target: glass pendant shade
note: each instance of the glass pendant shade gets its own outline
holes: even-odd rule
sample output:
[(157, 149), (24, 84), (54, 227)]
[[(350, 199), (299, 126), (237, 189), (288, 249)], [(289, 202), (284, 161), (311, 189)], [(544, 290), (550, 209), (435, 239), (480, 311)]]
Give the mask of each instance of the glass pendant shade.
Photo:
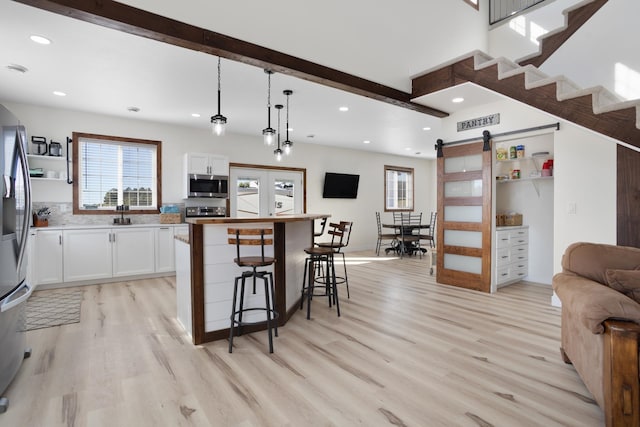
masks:
[(275, 140), (275, 136), (276, 132), (274, 128), (269, 127), (264, 129), (263, 128), (262, 134), (263, 132), (264, 144), (268, 146), (274, 145), (273, 144)]
[(223, 116), (219, 114), (216, 115), (211, 117), (212, 131), (214, 135), (218, 136), (222, 136), (225, 134), (225, 130), (227, 121), (226, 117)]
[(279, 148), (275, 150), (274, 149), (274, 154), (276, 158), (276, 159), (279, 163), (282, 159), (282, 153), (283, 153), (281, 149)]

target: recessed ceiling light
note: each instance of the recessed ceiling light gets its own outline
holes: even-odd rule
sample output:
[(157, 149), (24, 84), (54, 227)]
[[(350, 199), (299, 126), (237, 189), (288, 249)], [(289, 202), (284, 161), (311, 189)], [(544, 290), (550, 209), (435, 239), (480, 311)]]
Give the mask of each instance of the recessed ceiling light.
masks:
[(51, 40), (45, 37), (37, 35), (31, 35), (30, 38), (33, 42), (43, 45), (47, 45), (51, 44)]
[(404, 149), (407, 151), (411, 151), (413, 149), (409, 147), (408, 147)]
[(427, 131), (431, 130), (431, 127), (423, 127), (423, 130), (426, 131)]
[(369, 144), (372, 142), (369, 140), (364, 140), (363, 143), (365, 144)]
[(349, 111), (349, 108), (345, 106), (343, 106), (339, 108), (339, 111), (344, 112)]
[(453, 98), (452, 101), (454, 103), (460, 103), (464, 101), (464, 98), (460, 97), (455, 97), (457, 98)]
[(27, 68), (21, 65), (17, 64), (11, 64), (5, 67), (11, 71), (19, 73), (25, 73), (29, 70)]
[(198, 113), (192, 113), (191, 116), (197, 118), (201, 117), (202, 116)]
[(126, 109), (130, 112), (132, 112), (136, 113), (140, 111), (140, 108), (139, 107), (131, 106)]
[(66, 96), (66, 93), (59, 91), (54, 91), (53, 94), (57, 96), (63, 97)]

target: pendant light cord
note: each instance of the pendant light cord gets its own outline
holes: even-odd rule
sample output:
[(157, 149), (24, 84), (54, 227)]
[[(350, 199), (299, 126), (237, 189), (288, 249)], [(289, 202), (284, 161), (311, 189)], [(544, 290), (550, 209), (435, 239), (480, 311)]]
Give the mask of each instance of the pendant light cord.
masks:
[(218, 115), (220, 115), (221, 107), (221, 59), (222, 58), (218, 57)]

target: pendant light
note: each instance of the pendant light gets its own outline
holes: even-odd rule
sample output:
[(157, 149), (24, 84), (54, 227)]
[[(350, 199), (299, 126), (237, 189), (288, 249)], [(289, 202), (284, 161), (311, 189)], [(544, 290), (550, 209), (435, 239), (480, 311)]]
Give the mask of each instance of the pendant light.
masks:
[(217, 100), (218, 110), (217, 114), (211, 117), (212, 130), (215, 135), (219, 136), (223, 136), (225, 132), (225, 126), (227, 122), (227, 118), (221, 114), (220, 110), (221, 108), (221, 59), (222, 58), (218, 57), (218, 87)]
[(271, 128), (270, 114), (271, 108), (270, 98), (271, 86), (271, 76), (274, 72), (265, 68), (264, 72), (268, 75), (268, 96), (267, 100), (268, 120), (268, 124), (267, 128), (263, 129), (262, 133), (264, 138), (265, 145), (270, 146), (273, 144), (275, 135), (276, 133), (275, 129)]
[(285, 154), (288, 155), (291, 153), (293, 143), (289, 139), (289, 96), (294, 92), (291, 90), (284, 90), (283, 93), (286, 97), (286, 138), (283, 144)]
[(278, 162), (282, 160), (282, 156), (283, 152), (280, 145), (280, 112), (284, 105), (278, 104), (274, 106), (276, 108), (278, 112), (277, 117), (278, 117), (277, 126), (277, 148), (274, 152), (275, 157)]

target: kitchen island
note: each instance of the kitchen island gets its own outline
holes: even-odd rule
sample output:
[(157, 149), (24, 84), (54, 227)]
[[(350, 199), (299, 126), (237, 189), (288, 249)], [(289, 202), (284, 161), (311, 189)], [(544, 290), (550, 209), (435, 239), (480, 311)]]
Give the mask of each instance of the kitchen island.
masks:
[[(275, 292), (274, 301), (275, 310), (279, 313), (278, 326), (284, 325), (297, 309), (300, 299), (304, 271), (305, 249), (313, 245), (314, 220), (330, 217), (326, 214), (302, 214), (262, 218), (189, 218), (189, 237), (176, 240), (177, 300), (178, 320), (191, 335), (194, 344), (228, 338), (234, 280), (243, 270), (232, 261), (236, 256), (236, 247), (228, 243), (227, 228), (273, 228), (273, 246), (265, 246), (265, 256), (274, 256), (275, 264), (264, 269), (273, 271)], [(251, 306), (255, 300), (256, 304), (264, 304), (263, 286), (257, 286), (256, 295), (249, 292), (245, 297), (245, 306)], [(245, 333), (267, 328), (261, 323), (252, 327), (245, 327)], [(259, 247), (246, 247), (248, 251), (259, 251)]]

